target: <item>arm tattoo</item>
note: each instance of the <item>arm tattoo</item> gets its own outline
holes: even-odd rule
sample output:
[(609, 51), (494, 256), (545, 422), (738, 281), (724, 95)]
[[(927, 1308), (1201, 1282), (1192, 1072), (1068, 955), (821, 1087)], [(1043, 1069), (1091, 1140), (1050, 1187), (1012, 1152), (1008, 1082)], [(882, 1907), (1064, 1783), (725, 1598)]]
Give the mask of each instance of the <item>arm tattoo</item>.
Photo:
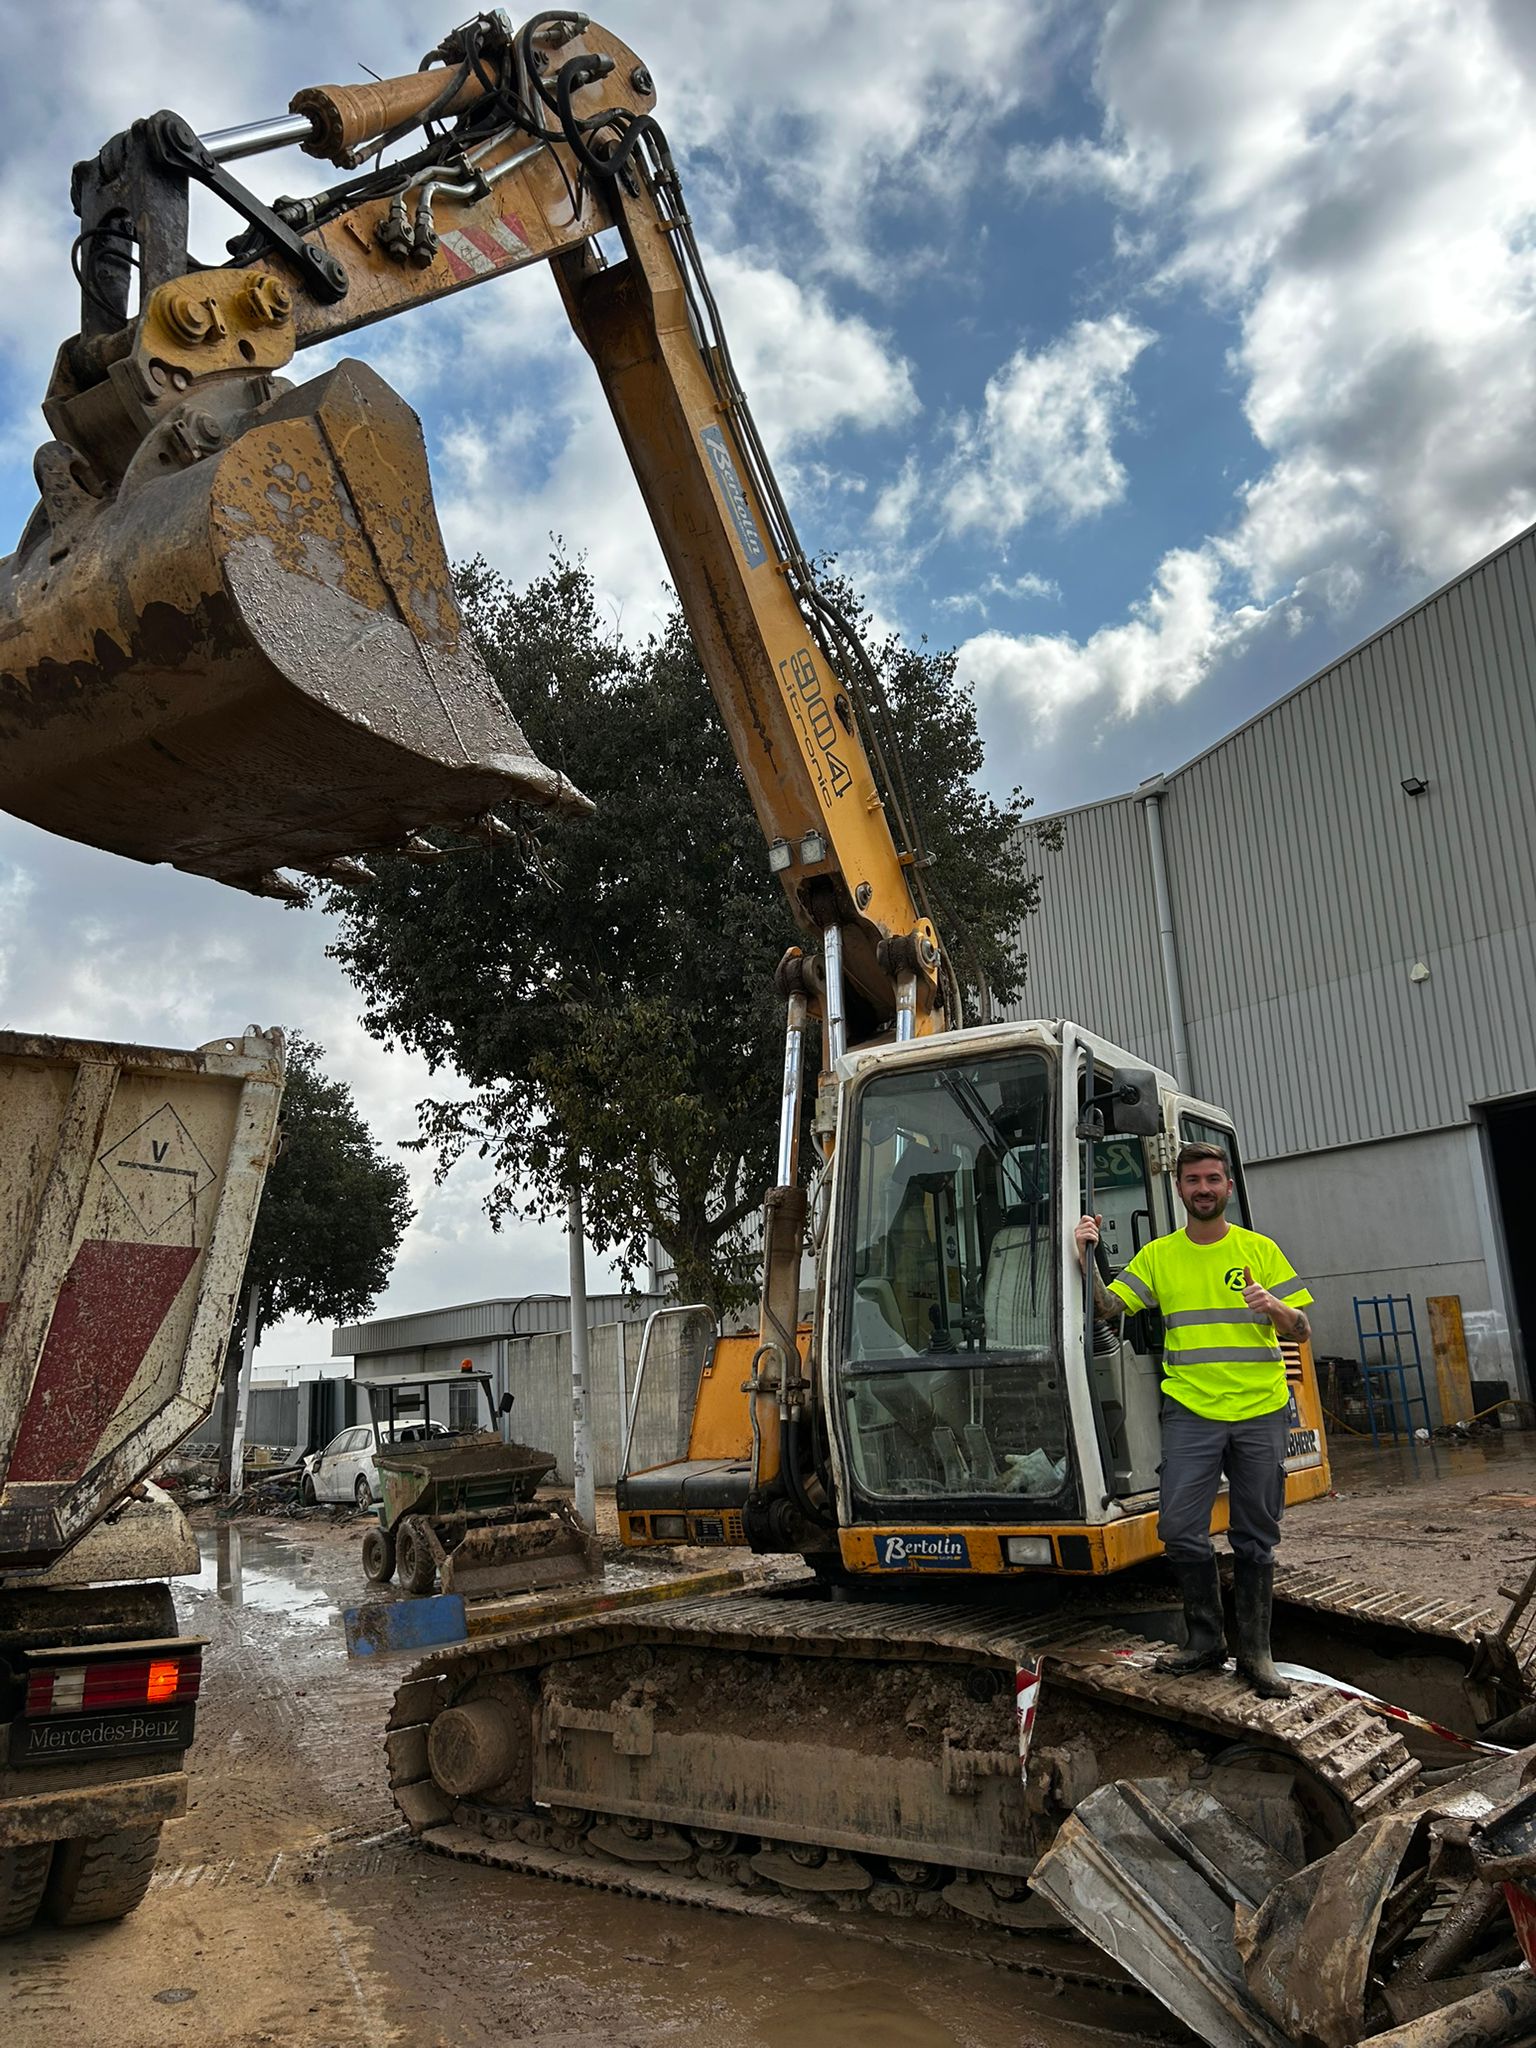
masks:
[(1093, 1295), (1095, 1310), (1100, 1319), (1113, 1323), (1123, 1318), (1125, 1311), (1123, 1304), (1108, 1292), (1096, 1267), (1093, 1273)]
[(1302, 1310), (1298, 1309), (1293, 1312), (1295, 1319), (1289, 1334), (1290, 1340), (1299, 1345), (1308, 1341), (1311, 1333), (1309, 1320)]

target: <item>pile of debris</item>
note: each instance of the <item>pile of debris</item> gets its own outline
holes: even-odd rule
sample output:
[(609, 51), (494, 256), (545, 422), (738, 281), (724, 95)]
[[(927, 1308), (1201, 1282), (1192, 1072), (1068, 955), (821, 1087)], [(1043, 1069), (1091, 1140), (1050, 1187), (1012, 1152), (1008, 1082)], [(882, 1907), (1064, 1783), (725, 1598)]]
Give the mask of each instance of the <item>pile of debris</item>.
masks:
[(1434, 1775), (1444, 1781), (1369, 1823), (1331, 1852), (1297, 1869), (1287, 1842), (1267, 1840), (1199, 1786), (1154, 1778), (1104, 1786), (1081, 1803), (1033, 1875), (1032, 1883), (1066, 1918), (1127, 1968), (1213, 2048), (1517, 2048), (1536, 2038), (1536, 1790), (1535, 1746)]

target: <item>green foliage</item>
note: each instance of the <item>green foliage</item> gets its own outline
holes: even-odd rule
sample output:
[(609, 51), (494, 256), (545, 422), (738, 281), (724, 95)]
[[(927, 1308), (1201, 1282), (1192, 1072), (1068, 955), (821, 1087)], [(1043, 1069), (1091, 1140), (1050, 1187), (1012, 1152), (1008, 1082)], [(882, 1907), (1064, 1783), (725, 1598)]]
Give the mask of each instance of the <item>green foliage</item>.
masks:
[[(267, 1179), (242, 1287), (260, 1285), (259, 1317), (262, 1327), (290, 1313), (317, 1320), (348, 1321), (366, 1315), (387, 1281), (402, 1236), (412, 1217), (406, 1169), (381, 1154), (346, 1085), (326, 1077), (322, 1070), (323, 1048), (296, 1033), (288, 1039), (288, 1066), (281, 1113), (281, 1148)], [(232, 1342), (240, 1344), (241, 1326), (237, 1320)]]
[[(421, 1137), (444, 1173), (467, 1150), (492, 1161), (498, 1182), (490, 1214), (562, 1220), (577, 1161), (588, 1236), (633, 1281), (653, 1234), (675, 1264), (680, 1298), (735, 1306), (756, 1288), (749, 1224), (773, 1175), (784, 1018), (772, 975), (784, 948), (802, 938), (767, 864), (763, 840), (683, 619), (675, 609), (661, 635), (632, 648), (602, 622), (586, 565), (561, 558), (519, 592), (479, 561), (459, 573), (467, 619), (533, 750), (596, 801), (595, 818), (549, 827), (541, 849), (464, 850), (435, 865), (381, 860), (377, 888), (329, 897), (340, 927), (333, 949), (362, 990), (368, 1030), (462, 1076), (470, 1092), (420, 1105)], [(972, 703), (955, 681), (954, 660), (889, 643), (880, 655), (944, 890), (998, 996), (1014, 994), (1022, 971), (1010, 952), (1014, 929), (1039, 894), (1016, 849), (1020, 800), (1000, 809), (968, 784), (982, 757)]]

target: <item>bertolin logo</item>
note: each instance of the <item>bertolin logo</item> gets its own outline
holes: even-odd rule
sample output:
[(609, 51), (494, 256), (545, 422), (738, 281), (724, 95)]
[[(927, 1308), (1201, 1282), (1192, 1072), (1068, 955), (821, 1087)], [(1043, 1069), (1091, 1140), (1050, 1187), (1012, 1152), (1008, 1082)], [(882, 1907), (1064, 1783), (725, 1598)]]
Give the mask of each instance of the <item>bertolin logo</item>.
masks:
[(701, 431), (701, 441), (716, 473), (738, 534), (747, 567), (752, 570), (766, 561), (767, 555), (747, 498), (721, 430), (713, 425)]
[(967, 1540), (964, 1536), (948, 1532), (908, 1532), (875, 1537), (876, 1560), (879, 1567), (895, 1569), (930, 1568), (961, 1570), (969, 1569), (970, 1563)]

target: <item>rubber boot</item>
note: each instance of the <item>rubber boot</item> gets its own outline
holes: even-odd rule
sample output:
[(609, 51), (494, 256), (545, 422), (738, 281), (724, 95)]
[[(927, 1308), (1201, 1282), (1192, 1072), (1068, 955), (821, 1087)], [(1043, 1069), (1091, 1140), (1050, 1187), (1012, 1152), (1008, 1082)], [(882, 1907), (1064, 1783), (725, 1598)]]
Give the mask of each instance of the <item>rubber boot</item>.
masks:
[(1186, 1647), (1158, 1658), (1155, 1669), (1180, 1676), (1222, 1668), (1227, 1656), (1220, 1579), (1215, 1555), (1196, 1563), (1180, 1562), (1175, 1564), (1182, 1596), (1187, 1635)]
[(1268, 1700), (1292, 1698), (1292, 1688), (1279, 1673), (1271, 1657), (1270, 1638), (1274, 1574), (1273, 1563), (1257, 1563), (1237, 1556), (1234, 1560), (1234, 1595), (1237, 1647), (1238, 1673), (1255, 1693)]

